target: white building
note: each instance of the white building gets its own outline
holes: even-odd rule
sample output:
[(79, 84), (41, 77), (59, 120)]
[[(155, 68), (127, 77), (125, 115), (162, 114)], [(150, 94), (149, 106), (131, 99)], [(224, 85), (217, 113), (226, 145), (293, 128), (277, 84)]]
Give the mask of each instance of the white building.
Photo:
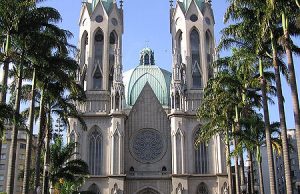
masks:
[(81, 158), (88, 162), (91, 175), (82, 188), (96, 193), (155, 194), (222, 194), (225, 188), (227, 179), (225, 163), (225, 152), (219, 136), (214, 137), (207, 145), (203, 144), (196, 149), (194, 145), (197, 132), (202, 129), (196, 117), (196, 111), (200, 103), (204, 87), (208, 79), (213, 73), (211, 66), (214, 50), (214, 19), (210, 3), (203, 0), (186, 0), (176, 2), (176, 6), (170, 9), (170, 21), (173, 50), (173, 56), (172, 73), (162, 69), (155, 63), (154, 53), (150, 48), (146, 48), (141, 51), (140, 59), (132, 61), (139, 63), (137, 67), (122, 74), (122, 35), (124, 30), (122, 0), (119, 7), (114, 0), (89, 0), (83, 3), (80, 15), (80, 69), (78, 73), (78, 81), (84, 86), (87, 97), (86, 103), (77, 105), (82, 112), (88, 129), (84, 131), (76, 119), (70, 119), (72, 128), (68, 137), (79, 143), (78, 151)]
[[(287, 131), (288, 139), (290, 146), (289, 156), (291, 167), (291, 173), (293, 192), (295, 193), (299, 193), (300, 191), (300, 175), (297, 150), (296, 143), (296, 137), (295, 130), (291, 129)], [(286, 193), (285, 179), (284, 170), (283, 159), (282, 155), (278, 155), (278, 153), (274, 152), (274, 166), (276, 183), (276, 187), (277, 193), (284, 194)], [(269, 193), (270, 191), (269, 176), (268, 168), (267, 155), (267, 150), (265, 146), (261, 147), (262, 163), (262, 167), (264, 182), (264, 189), (265, 193)]]

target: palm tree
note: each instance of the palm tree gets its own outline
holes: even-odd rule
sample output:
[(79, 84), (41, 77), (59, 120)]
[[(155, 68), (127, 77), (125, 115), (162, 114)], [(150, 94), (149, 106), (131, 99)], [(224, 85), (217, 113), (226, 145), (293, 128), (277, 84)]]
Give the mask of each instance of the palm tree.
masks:
[[(17, 16), (13, 18), (15, 23), (13, 26), (13, 30), (7, 31), (10, 33), (7, 37), (7, 42), (14, 41), (15, 50), (20, 52), (15, 54), (18, 58), (14, 60), (17, 65), (18, 73), (18, 81), (16, 89), (15, 108), (17, 113), (19, 112), (21, 91), (24, 67), (27, 65), (32, 64), (28, 58), (30, 51), (30, 46), (33, 41), (31, 37), (42, 29), (52, 28), (53, 24), (52, 23), (60, 20), (60, 15), (56, 10), (48, 8), (37, 8), (35, 5), (36, 1), (26, 0), (28, 1), (12, 1), (12, 4), (7, 3), (5, 8), (10, 12), (14, 13), (15, 9), (12, 5), (18, 6), (22, 8), (20, 12), (14, 15)], [(15, 169), (16, 149), (16, 139), (18, 131), (18, 126), (14, 124), (12, 135), (12, 145), (10, 150), (9, 167), (8, 171), (7, 192), (9, 193), (13, 193), (14, 178), (15, 174), (14, 169)], [(11, 16), (7, 18), (12, 19)], [(11, 8), (13, 8), (13, 12)], [(2, 16), (6, 16), (5, 14)], [(33, 126), (31, 123), (31, 127)], [(26, 175), (25, 178), (26, 181)]]
[[(200, 134), (200, 139), (207, 141), (214, 135), (218, 133), (224, 134), (228, 142), (228, 135), (231, 130), (235, 133), (240, 130), (240, 120), (243, 115), (242, 114), (245, 108), (254, 106), (258, 107), (260, 106), (259, 101), (260, 96), (257, 93), (257, 87), (258, 83), (254, 76), (255, 71), (252, 65), (253, 62), (256, 58), (248, 54), (247, 50), (241, 49), (242, 50), (233, 49), (233, 56), (219, 59), (215, 64), (218, 68), (218, 72), (213, 79), (209, 81), (204, 93), (204, 98), (199, 110), (198, 115), (201, 119), (207, 120), (206, 124), (202, 126), (203, 130)], [(240, 190), (238, 155), (236, 155), (235, 158), (236, 180), (236, 189), (239, 194)], [(239, 144), (237, 139), (232, 138), (236, 147)], [(241, 160), (240, 164), (242, 167), (243, 160)], [(242, 153), (238, 154), (242, 156)]]
[[(293, 108), (295, 125), (296, 132), (297, 144), (298, 153), (300, 153), (300, 124), (299, 103), (298, 94), (294, 64), (292, 50), (292, 41), (290, 35), (290, 26), (292, 26), (291, 30), (292, 29), (296, 29), (294, 24), (297, 17), (299, 17), (299, 10), (296, 6), (297, 2), (291, 1), (285, 2), (287, 1), (278, 1), (276, 5), (275, 3), (274, 9), (279, 9), (281, 10), (282, 22), (283, 36), (283, 40), (282, 42), (285, 49), (286, 56), (288, 65), (289, 75), (289, 80), (291, 91), (293, 104)], [(300, 165), (300, 154), (298, 154), (299, 162)]]
[(64, 146), (61, 138), (56, 138), (51, 146), (50, 153), (50, 159), (49, 174), (50, 180), (52, 187), (50, 188), (58, 188), (60, 183), (64, 181), (74, 182), (80, 178), (87, 176), (89, 174), (88, 167), (88, 166), (83, 160), (79, 159), (72, 159), (72, 156), (75, 154), (74, 151), (76, 144), (75, 142), (71, 142), (68, 144)]
[[(54, 68), (57, 68), (56, 64), (51, 64), (48, 61), (52, 59), (48, 56), (52, 49), (52, 51), (56, 49), (60, 51), (64, 51), (68, 49), (62, 47), (66, 47), (68, 43), (61, 41), (66, 39), (64, 31), (53, 25), (51, 28), (39, 33), (36, 33), (32, 38), (36, 41), (40, 43), (39, 45), (33, 44), (29, 54), (32, 64), (32, 66), (28, 70), (32, 72), (32, 80), (31, 99), (31, 103), (28, 117), (29, 123), (29, 132), (27, 141), (26, 154), (25, 166), (24, 170), (23, 191), (24, 194), (28, 192), (29, 173), (31, 161), (31, 156), (32, 138), (34, 119), (35, 107), (36, 99), (35, 97), (37, 92), (36, 89), (36, 82), (39, 82), (40, 78), (45, 76), (44, 70), (50, 65)], [(60, 31), (62, 32), (60, 34), (56, 33)], [(43, 104), (43, 102), (40, 103)]]
[[(242, 130), (232, 135), (239, 139), (238, 150), (242, 150), (246, 147), (250, 161), (250, 172), (251, 192), (249, 193), (254, 193), (254, 183), (253, 166), (253, 162), (252, 155), (256, 154), (256, 159), (258, 166), (259, 177), (260, 183), (260, 194), (264, 194), (262, 167), (261, 166), (261, 157), (260, 150), (263, 145), (264, 147), (266, 142), (264, 128), (265, 123), (264, 123), (262, 115), (257, 113), (253, 110), (249, 110), (246, 116), (241, 120)], [(281, 147), (280, 133), (279, 126), (280, 124), (277, 122), (270, 124), (271, 133), (273, 137), (271, 141), (272, 143), (272, 147), (280, 153)]]
[[(266, 133), (268, 156), (269, 169), (270, 175), (270, 181), (271, 193), (275, 193), (275, 183), (273, 159), (273, 155), (271, 145), (270, 127), (269, 122), (268, 107), (266, 92), (266, 88), (265, 84), (263, 67), (262, 56), (268, 46), (272, 48), (272, 56), (275, 72), (277, 92), (277, 96), (279, 100), (279, 109), (281, 120), (282, 137), (285, 168), (285, 175), (287, 180), (286, 185), (288, 192), (291, 192), (291, 183), (289, 165), (287, 144), (286, 137), (286, 127), (284, 115), (284, 109), (282, 99), (281, 83), (278, 62), (279, 62), (277, 52), (278, 45), (275, 44), (275, 37), (273, 36), (276, 29), (273, 20), (268, 19), (270, 16), (269, 12), (267, 12), (268, 8), (266, 5), (266, 2), (235, 0), (237, 1), (231, 1), (231, 5), (229, 9), (228, 18), (238, 21), (242, 21), (248, 27), (243, 29), (249, 29), (255, 27), (255, 24), (258, 24), (258, 26), (253, 33), (258, 37), (258, 39), (254, 37), (253, 40), (256, 40), (259, 44), (255, 46), (257, 54), (260, 60), (260, 67), (261, 83), (263, 102), (264, 112), (266, 127)], [(244, 31), (240, 31), (241, 34), (233, 34), (241, 39), (249, 36), (249, 32)], [(271, 34), (271, 39), (269, 42), (265, 41), (266, 38), (265, 33), (267, 32)], [(265, 24), (269, 24), (266, 29)], [(271, 46), (269, 45), (271, 40)], [(248, 25), (251, 23), (253, 25)]]

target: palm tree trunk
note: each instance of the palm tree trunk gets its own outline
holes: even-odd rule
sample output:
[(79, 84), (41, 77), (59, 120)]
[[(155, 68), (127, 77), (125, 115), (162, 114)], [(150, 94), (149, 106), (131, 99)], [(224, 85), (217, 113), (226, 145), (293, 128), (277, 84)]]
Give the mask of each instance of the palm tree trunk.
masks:
[(293, 57), (290, 45), (291, 42), (290, 39), (288, 24), (288, 19), (284, 16), (286, 15), (282, 14), (282, 18), (284, 33), (285, 40), (286, 44), (285, 48), (287, 59), (289, 74), (290, 85), (292, 96), (293, 108), (294, 114), (294, 118), (296, 133), (297, 143), (298, 157), (299, 167), (300, 165), (300, 123), (299, 104), (298, 93), (296, 77), (295, 73)]
[[(8, 79), (9, 64), (9, 60), (10, 59), (6, 58), (3, 64), (3, 75), (1, 83), (2, 85), (2, 89), (0, 95), (0, 103), (2, 104), (6, 103), (7, 90), (8, 86), (7, 87)], [(10, 43), (10, 35), (8, 34), (7, 36), (5, 45), (3, 46), (5, 51), (7, 57), (7, 55)], [(2, 136), (0, 136), (0, 155), (1, 157), (2, 145)], [(5, 134), (4, 132), (3, 134)]]
[(258, 166), (259, 176), (259, 180), (260, 194), (264, 194), (264, 186), (263, 175), (261, 163), (261, 159), (260, 148), (261, 147), (257, 146), (257, 160)]
[(241, 185), (244, 185), (245, 183), (245, 171), (244, 162), (243, 153), (241, 153), (239, 157), (240, 159), (240, 164), (241, 178)]
[(23, 70), (24, 54), (22, 54), (22, 57), (21, 62), (19, 66), (18, 79), (16, 91), (16, 96), (14, 108), (15, 110), (14, 123), (12, 131), (11, 144), (9, 154), (8, 164), (7, 181), (6, 190), (7, 194), (13, 194), (14, 192), (14, 185), (15, 173), (16, 159), (17, 147), (18, 125), (18, 119), (17, 119), (20, 109), (21, 92), (23, 76)]
[(45, 90), (43, 86), (42, 90), (42, 94), (40, 104), (40, 108), (39, 112), (40, 118), (39, 132), (38, 139), (38, 143), (36, 155), (36, 164), (35, 168), (34, 187), (34, 193), (36, 194), (36, 192), (40, 185), (40, 171), (41, 165), (40, 167), (41, 159), (41, 154), (44, 142), (44, 137), (45, 119)]
[(32, 146), (32, 141), (34, 122), (34, 117), (35, 105), (36, 87), (36, 70), (35, 68), (33, 72), (32, 85), (32, 89), (31, 94), (32, 92), (30, 109), (29, 116), (29, 132), (27, 137), (26, 146), (26, 157), (24, 170), (23, 187), (22, 194), (27, 194), (29, 191), (30, 170), (31, 164), (31, 160), (32, 154), (31, 156)]
[[(234, 193), (238, 194), (242, 193), (240, 191), (240, 174), (239, 174), (240, 172), (238, 160), (239, 157), (237, 156), (235, 156), (235, 180), (236, 192)], [(233, 141), (234, 147), (237, 147), (237, 143), (235, 138), (233, 138)], [(235, 130), (234, 127), (234, 125), (232, 125), (233, 131)]]
[(230, 150), (230, 146), (229, 135), (229, 131), (227, 128), (226, 139), (226, 159), (228, 178), (228, 194), (233, 194), (233, 193), (232, 182), (233, 184), (232, 177), (231, 163)]
[(250, 181), (248, 180), (248, 184), (250, 182), (250, 192), (252, 194), (254, 194), (255, 190), (254, 192), (254, 185), (255, 183), (254, 178), (253, 163), (253, 158), (252, 154), (254, 154), (250, 151), (248, 151), (249, 157), (249, 163), (250, 161), (249, 170), (250, 177), (249, 176), (248, 179), (251, 178), (250, 179)]
[(275, 175), (274, 168), (273, 153), (271, 141), (270, 122), (269, 114), (268, 103), (266, 92), (266, 81), (264, 75), (264, 70), (261, 57), (260, 59), (259, 57), (260, 80), (261, 89), (262, 93), (263, 109), (264, 115), (265, 131), (266, 137), (267, 153), (270, 181), (270, 194), (276, 194)]
[(43, 179), (43, 185), (42, 194), (48, 194), (49, 192), (49, 172), (50, 154), (50, 149), (51, 131), (51, 114), (50, 105), (48, 105), (47, 123), (47, 129), (46, 138), (45, 151), (44, 162)]
[(285, 111), (283, 102), (283, 98), (281, 82), (280, 70), (279, 69), (277, 55), (277, 50), (274, 38), (272, 33), (271, 32), (272, 44), (273, 58), (273, 62), (275, 73), (276, 86), (277, 90), (278, 107), (280, 119), (281, 136), (282, 142), (283, 156), (283, 160), (285, 175), (286, 190), (287, 194), (292, 194), (292, 188), (291, 173), (290, 166), (289, 153), (287, 136), (287, 132), (285, 115)]

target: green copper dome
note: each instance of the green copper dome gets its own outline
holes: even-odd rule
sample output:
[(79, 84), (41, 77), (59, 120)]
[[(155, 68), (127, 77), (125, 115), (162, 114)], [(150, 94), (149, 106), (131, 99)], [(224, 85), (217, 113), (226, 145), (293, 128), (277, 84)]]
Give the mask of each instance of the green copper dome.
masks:
[[(126, 104), (129, 106), (133, 106), (135, 103), (146, 83), (149, 83), (156, 96), (160, 102), (164, 106), (169, 106), (170, 93), (171, 73), (165, 70), (158, 67), (154, 62), (154, 53), (151, 49), (147, 48), (141, 51), (140, 65), (135, 68), (124, 73), (125, 96), (126, 100)], [(147, 60), (149, 56), (149, 61)]]

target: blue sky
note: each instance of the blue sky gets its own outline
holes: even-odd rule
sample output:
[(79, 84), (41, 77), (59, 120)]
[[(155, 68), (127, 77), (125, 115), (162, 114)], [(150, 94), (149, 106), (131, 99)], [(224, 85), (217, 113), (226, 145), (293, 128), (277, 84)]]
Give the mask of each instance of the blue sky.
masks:
[[(139, 51), (146, 46), (151, 47), (155, 53), (156, 64), (165, 69), (171, 70), (171, 42), (169, 18), (169, 0), (124, 0), (124, 23), (123, 46), (123, 67), (125, 71), (135, 67), (139, 61)], [(51, 6), (59, 10), (63, 19), (62, 28), (69, 30), (74, 34), (74, 38), (70, 41), (77, 46), (79, 29), (78, 22), (81, 4), (81, 0), (47, 0), (44, 4), (48, 6)], [(215, 16), (215, 35), (216, 43), (219, 43), (220, 31), (225, 25), (223, 23), (223, 16), (226, 9), (226, 0), (213, 0), (213, 8)], [(285, 99), (286, 116), (288, 128), (294, 128), (294, 123), (290, 90), (283, 78), (283, 87)], [(271, 121), (275, 121), (279, 120), (277, 108), (277, 104), (270, 106)], [(300, 72), (299, 63), (300, 61), (297, 57), (295, 64), (298, 77), (297, 79), (298, 87), (299, 89), (300, 81)]]

